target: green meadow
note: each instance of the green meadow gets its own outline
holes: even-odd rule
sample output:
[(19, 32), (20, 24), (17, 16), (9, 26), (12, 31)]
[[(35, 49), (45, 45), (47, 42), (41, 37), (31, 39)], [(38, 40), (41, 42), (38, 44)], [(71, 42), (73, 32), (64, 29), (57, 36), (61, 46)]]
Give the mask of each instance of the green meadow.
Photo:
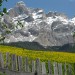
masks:
[(11, 54), (16, 54), (16, 55), (30, 58), (34, 60), (38, 58), (42, 61), (46, 61), (50, 60), (51, 61), (62, 62), (65, 63), (63, 62), (71, 63), (75, 63), (75, 53), (59, 52), (51, 51), (43, 51), (39, 50), (41, 51), (31, 50), (20, 48), (15, 47), (7, 46), (0, 45), (0, 52), (4, 53), (4, 55), (7, 51), (8, 52)]

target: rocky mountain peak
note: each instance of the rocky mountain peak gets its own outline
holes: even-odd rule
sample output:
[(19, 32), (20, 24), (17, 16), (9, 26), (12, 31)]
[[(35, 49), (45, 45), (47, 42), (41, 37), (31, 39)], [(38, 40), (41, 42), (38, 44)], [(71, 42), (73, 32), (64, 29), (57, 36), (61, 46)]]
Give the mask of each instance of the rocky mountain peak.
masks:
[(18, 6), (22, 6), (20, 5), (26, 6), (24, 2), (22, 1), (20, 1), (15, 4)]
[(60, 16), (66, 18), (68, 17), (63, 13), (60, 13), (55, 11), (55, 12), (50, 11), (45, 15), (48, 17), (53, 17)]
[(21, 1), (17, 3), (16, 4), (13, 9), (12, 7), (8, 12), (9, 16), (14, 17), (16, 17), (22, 14), (24, 14), (28, 15), (29, 13), (28, 7), (26, 7), (25, 3), (22, 1)]

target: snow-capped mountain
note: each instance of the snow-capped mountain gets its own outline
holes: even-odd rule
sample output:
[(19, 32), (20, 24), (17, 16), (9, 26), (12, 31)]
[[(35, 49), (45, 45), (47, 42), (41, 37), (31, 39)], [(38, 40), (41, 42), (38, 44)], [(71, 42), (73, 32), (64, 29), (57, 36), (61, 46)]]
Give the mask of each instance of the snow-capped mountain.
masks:
[(24, 2), (21, 1), (19, 2), (12, 8), (8, 10), (8, 14), (5, 14), (0, 20), (1, 20), (0, 29), (0, 35), (1, 37), (5, 36), (5, 37), (4, 41), (8, 43), (10, 42), (14, 42), (23, 41), (23, 42), (27, 41), (31, 42), (35, 41), (33, 42), (38, 42), (40, 44), (44, 46), (61, 46), (68, 43), (74, 43), (73, 38), (73, 34), (75, 30), (75, 18), (69, 19), (68, 20), (67, 16), (62, 13), (55, 12), (51, 12), (50, 10), (50, 12), (46, 14), (43, 9), (37, 8), (36, 9), (27, 7)]

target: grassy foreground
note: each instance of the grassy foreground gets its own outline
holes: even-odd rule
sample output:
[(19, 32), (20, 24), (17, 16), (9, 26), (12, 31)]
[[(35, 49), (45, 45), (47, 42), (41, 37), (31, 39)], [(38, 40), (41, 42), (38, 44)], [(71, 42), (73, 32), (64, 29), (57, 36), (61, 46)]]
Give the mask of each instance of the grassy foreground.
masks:
[(75, 63), (75, 53), (59, 52), (54, 52), (50, 51), (52, 52), (48, 51), (37, 51), (35, 50), (31, 51), (33, 50), (28, 50), (20, 48), (13, 47), (0, 45), (0, 52), (4, 53), (8, 52), (12, 54), (17, 54), (15, 55), (21, 56), (28, 57), (35, 60), (37, 58), (38, 58), (43, 61), (48, 61), (49, 60), (53, 61), (62, 62)]

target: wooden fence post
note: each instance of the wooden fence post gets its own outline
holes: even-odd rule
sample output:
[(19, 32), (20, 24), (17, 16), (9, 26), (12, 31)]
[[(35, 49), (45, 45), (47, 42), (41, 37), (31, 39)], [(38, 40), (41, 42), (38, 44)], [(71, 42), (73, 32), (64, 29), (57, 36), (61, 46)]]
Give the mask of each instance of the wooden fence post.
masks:
[(42, 62), (42, 75), (46, 75), (46, 67), (45, 62)]
[(49, 74), (47, 75), (52, 75), (52, 66), (49, 60), (48, 62), (48, 68)]
[(63, 75), (62, 68), (62, 63), (58, 63), (58, 67), (59, 75)]
[(32, 73), (35, 73), (36, 69), (35, 68), (35, 61), (32, 60)]
[(54, 75), (58, 75), (58, 71), (57, 62), (55, 62), (53, 63), (54, 69)]
[(67, 71), (66, 62), (64, 65), (64, 75), (67, 75)]
[(25, 59), (25, 72), (29, 72), (30, 71), (29, 68), (29, 64), (27, 56)]
[(73, 64), (74, 66), (74, 75), (75, 73), (75, 63)]
[(36, 69), (37, 75), (41, 75), (41, 67), (40, 60), (38, 59), (36, 59)]
[(18, 56), (17, 59), (18, 71), (22, 71), (23, 66), (22, 65), (22, 57), (20, 56)]
[(7, 51), (6, 56), (6, 66), (4, 66), (8, 69), (10, 64), (9, 57), (9, 53)]
[(72, 75), (72, 68), (71, 64), (68, 64), (68, 75)]
[(4, 62), (3, 55), (4, 54), (0, 53), (0, 67), (3, 68), (4, 68)]
[(17, 57), (14, 53), (12, 56), (12, 62), (11, 63), (13, 72), (15, 70), (17, 70)]

